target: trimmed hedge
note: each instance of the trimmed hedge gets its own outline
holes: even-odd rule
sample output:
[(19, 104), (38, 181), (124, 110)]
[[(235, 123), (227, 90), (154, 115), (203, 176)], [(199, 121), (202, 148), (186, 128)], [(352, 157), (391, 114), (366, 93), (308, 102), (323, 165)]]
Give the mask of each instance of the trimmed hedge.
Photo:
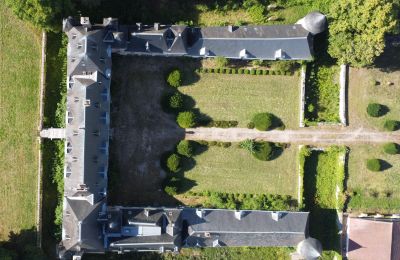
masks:
[(176, 70), (171, 71), (168, 75), (166, 80), (168, 84), (172, 87), (178, 88), (177, 87), (181, 86), (182, 81), (182, 77), (181, 73), (178, 69), (174, 69)]
[(181, 159), (180, 156), (174, 153), (167, 158), (166, 165), (169, 170), (174, 173), (179, 172), (180, 170), (180, 163)]
[(394, 131), (399, 130), (400, 126), (400, 122), (395, 120), (386, 120), (384, 124), (384, 129), (388, 131)]
[(195, 113), (191, 111), (187, 111), (183, 112), (180, 112), (177, 117), (177, 122), (180, 127), (185, 128), (190, 128), (196, 126), (197, 122), (197, 119)]
[(266, 70), (260, 69), (245, 69), (241, 68), (237, 69), (233, 68), (200, 68), (195, 70), (196, 72), (201, 73), (213, 73), (228, 74), (232, 74), (259, 75), (293, 75), (293, 73), (289, 71)]
[(187, 140), (181, 140), (178, 144), (176, 148), (177, 149), (177, 153), (184, 156), (188, 157), (192, 157), (193, 155), (193, 146), (191, 142)]
[(379, 117), (383, 115), (384, 108), (381, 104), (375, 103), (369, 103), (367, 107), (367, 112), (369, 116), (374, 117)]
[(273, 122), (273, 115), (269, 113), (258, 113), (253, 117), (252, 121), (254, 124), (256, 129), (262, 131), (266, 131), (270, 129), (271, 129)]
[(209, 127), (214, 127), (223, 128), (227, 128), (236, 127), (238, 125), (238, 121), (230, 120), (232, 121), (219, 120), (217, 121), (212, 121), (206, 125)]
[(383, 146), (383, 148), (384, 152), (388, 154), (395, 155), (393, 154), (398, 154), (400, 151), (400, 146), (398, 144), (394, 143), (388, 143)]
[(377, 172), (382, 170), (382, 166), (380, 161), (381, 160), (373, 158), (375, 159), (368, 159), (367, 162), (367, 169), (371, 171)]

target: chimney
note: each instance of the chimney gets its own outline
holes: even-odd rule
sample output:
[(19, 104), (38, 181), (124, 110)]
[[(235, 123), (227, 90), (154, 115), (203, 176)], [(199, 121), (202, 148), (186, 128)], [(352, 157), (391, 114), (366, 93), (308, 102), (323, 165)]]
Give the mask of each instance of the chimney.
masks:
[(205, 213), (204, 210), (200, 209), (196, 209), (196, 215), (201, 218), (203, 218), (205, 214), (203, 213)]
[(146, 217), (149, 217), (150, 214), (150, 210), (148, 209), (144, 209), (144, 213)]
[(233, 213), (235, 214), (235, 218), (239, 220), (242, 220), (240, 219), (244, 216), (243, 215), (244, 212), (240, 210), (237, 210)]
[(281, 217), (281, 213), (279, 212), (271, 212), (271, 216), (274, 221), (279, 221), (279, 220)]
[(138, 22), (137, 24), (136, 22), (137, 30), (140, 31), (142, 30), (142, 23)]
[(228, 31), (232, 33), (234, 29), (232, 25), (228, 25)]
[(154, 28), (157, 32), (160, 28), (160, 23), (154, 23)]
[(83, 27), (87, 28), (91, 28), (91, 25), (89, 17), (80, 17), (80, 22)]

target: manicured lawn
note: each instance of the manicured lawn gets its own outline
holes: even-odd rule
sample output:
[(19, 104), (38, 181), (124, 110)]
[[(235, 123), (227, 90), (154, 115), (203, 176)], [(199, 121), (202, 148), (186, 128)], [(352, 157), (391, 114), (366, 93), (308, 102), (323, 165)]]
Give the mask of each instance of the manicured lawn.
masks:
[(299, 105), (299, 76), (277, 76), (269, 75), (265, 76), (255, 75), (241, 75), (202, 73), (199, 80), (191, 85), (179, 88), (183, 93), (192, 97), (196, 103), (196, 108), (199, 108), (201, 112), (206, 114), (215, 120), (235, 120), (239, 122), (239, 127), (245, 127), (255, 113), (262, 112), (269, 112), (274, 114), (282, 120), (286, 127), (293, 129), (298, 127)]
[(233, 193), (242, 193), (291, 195), (292, 197), (297, 198), (297, 155), (298, 149), (294, 146), (284, 150), (282, 154), (274, 160), (265, 162), (257, 160), (245, 150), (238, 148), (235, 143), (229, 148), (222, 148), (213, 146), (203, 153), (194, 157), (196, 163), (194, 168), (185, 172), (185, 178), (191, 181), (183, 183), (183, 190), (188, 190), (187, 185), (194, 182), (196, 184), (190, 190), (195, 191), (213, 191)]
[[(400, 181), (400, 165), (399, 163), (400, 155), (389, 155), (383, 152), (382, 145), (359, 145), (351, 147), (351, 151), (349, 157), (348, 172), (349, 170), (348, 189), (349, 193), (352, 197), (348, 206), (349, 210), (358, 212), (359, 211), (364, 211), (373, 212), (377, 211), (382, 213), (398, 211), (400, 204), (400, 193), (399, 189)], [(376, 158), (381, 159), (387, 162), (389, 168), (380, 172), (371, 172), (366, 167), (366, 160), (370, 158)]]
[[(359, 69), (351, 68), (349, 75), (349, 89), (348, 93), (349, 97), (349, 125), (356, 128), (361, 127), (379, 130), (383, 130), (383, 125), (386, 119), (396, 120), (400, 120), (400, 71), (394, 71), (389, 73), (381, 71), (377, 69)], [(370, 102), (379, 103), (388, 107), (389, 111), (386, 115), (378, 118), (373, 118), (367, 115), (366, 109)], [(392, 82), (394, 85), (388, 85), (387, 82)]]
[(40, 33), (12, 15), (11, 10), (5, 7), (4, 1), (0, 0), (0, 72), (1, 76), (0, 85), (0, 206), (0, 240), (7, 240), (10, 232), (17, 233), (21, 230), (35, 227), (36, 215), (37, 189), (38, 153), (37, 129), (39, 117), (39, 87), (40, 65)]

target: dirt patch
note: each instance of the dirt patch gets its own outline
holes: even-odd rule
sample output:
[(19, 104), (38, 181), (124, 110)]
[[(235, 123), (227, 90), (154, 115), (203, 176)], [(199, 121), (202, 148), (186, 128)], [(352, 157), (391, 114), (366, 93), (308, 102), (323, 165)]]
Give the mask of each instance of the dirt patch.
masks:
[(166, 195), (162, 190), (161, 185), (165, 174), (160, 165), (160, 158), (166, 152), (172, 150), (178, 141), (184, 138), (184, 130), (178, 127), (175, 121), (175, 117), (162, 111), (160, 100), (163, 94), (169, 88), (164, 79), (167, 72), (174, 68), (179, 68), (192, 71), (196, 65), (196, 60), (190, 60), (179, 58), (171, 58), (135, 56), (121, 56), (115, 55), (113, 59), (113, 80), (111, 88), (112, 101), (111, 114), (111, 121), (112, 135), (110, 147), (110, 172), (109, 203), (116, 205), (162, 205), (166, 206), (180, 204), (175, 199)]

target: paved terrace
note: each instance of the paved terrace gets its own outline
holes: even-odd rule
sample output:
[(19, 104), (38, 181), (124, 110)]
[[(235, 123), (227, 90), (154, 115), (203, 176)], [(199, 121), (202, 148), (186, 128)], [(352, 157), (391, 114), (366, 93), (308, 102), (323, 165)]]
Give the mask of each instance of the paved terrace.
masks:
[(358, 143), (375, 143), (396, 142), (400, 142), (400, 132), (380, 132), (361, 128), (357, 129), (351, 129), (345, 128), (337, 130), (323, 130), (306, 128), (299, 130), (283, 130), (259, 131), (254, 129), (240, 128), (201, 128), (194, 128), (186, 129), (185, 139), (192, 140), (220, 141), (231, 142), (238, 142), (247, 139), (254, 139), (282, 143), (293, 143), (309, 145), (328, 145), (335, 144), (339, 145), (344, 144), (344, 145)]

